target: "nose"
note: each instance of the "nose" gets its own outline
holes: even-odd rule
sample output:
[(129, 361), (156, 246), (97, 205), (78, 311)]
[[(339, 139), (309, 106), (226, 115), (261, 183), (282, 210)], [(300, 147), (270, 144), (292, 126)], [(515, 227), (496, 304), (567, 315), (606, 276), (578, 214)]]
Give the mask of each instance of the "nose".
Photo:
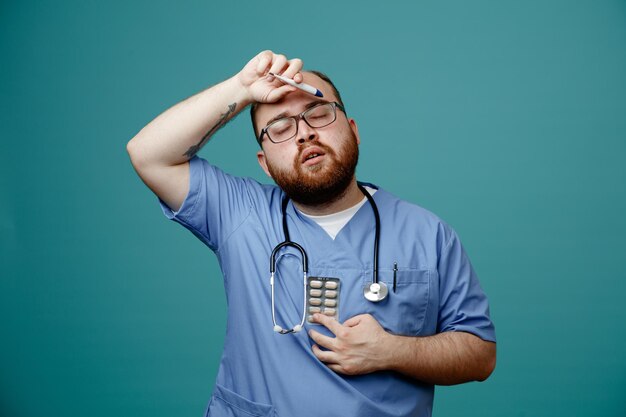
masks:
[(298, 144), (302, 144), (308, 141), (311, 141), (317, 138), (317, 133), (315, 129), (311, 127), (301, 118), (298, 122), (298, 131), (296, 140)]

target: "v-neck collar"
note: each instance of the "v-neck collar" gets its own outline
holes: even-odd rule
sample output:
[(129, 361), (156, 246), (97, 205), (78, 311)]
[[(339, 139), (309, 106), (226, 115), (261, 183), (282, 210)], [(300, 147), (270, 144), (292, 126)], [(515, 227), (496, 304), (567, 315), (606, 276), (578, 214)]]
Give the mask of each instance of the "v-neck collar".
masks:
[[(327, 216), (337, 215), (338, 214), (353, 209), (355, 206), (360, 205), (356, 211), (351, 216), (347, 222), (338, 231), (334, 238), (315, 220), (315, 217), (325, 217), (323, 216), (316, 216), (308, 215), (297, 209), (291, 200), (288, 201), (288, 205), (299, 219), (305, 221), (311, 226), (315, 225), (318, 229), (322, 230), (329, 239), (334, 242), (346, 227), (348, 227), (357, 216), (359, 212), (363, 210), (363, 206), (372, 206), (367, 200), (367, 196), (364, 196), (364, 200), (361, 200), (360, 202), (349, 208), (337, 213), (333, 213)], [(369, 195), (373, 198), (375, 194), (379, 191), (379, 187), (373, 184), (364, 182), (358, 182), (361, 186), (367, 187), (375, 191)], [(370, 192), (366, 190), (366, 192)]]
[[(323, 259), (329, 259), (331, 254), (341, 252), (361, 266), (362, 262), (354, 249), (354, 245), (362, 243), (373, 248), (375, 229), (375, 219), (371, 204), (367, 202), (361, 206), (348, 222), (343, 226), (334, 239), (316, 222), (299, 211), (290, 199), (288, 203), (286, 213), (289, 220), (291, 216), (290, 233), (292, 240), (296, 241), (292, 230), (293, 226), (298, 233), (298, 241), (301, 237), (302, 242), (298, 242), (309, 252), (323, 255), (310, 259), (313, 261), (312, 265)], [(359, 182), (360, 184), (378, 190), (372, 197), (378, 206), (381, 190), (375, 184)], [(356, 232), (353, 224), (363, 224), (367, 224)], [(322, 244), (314, 245), (314, 240)]]

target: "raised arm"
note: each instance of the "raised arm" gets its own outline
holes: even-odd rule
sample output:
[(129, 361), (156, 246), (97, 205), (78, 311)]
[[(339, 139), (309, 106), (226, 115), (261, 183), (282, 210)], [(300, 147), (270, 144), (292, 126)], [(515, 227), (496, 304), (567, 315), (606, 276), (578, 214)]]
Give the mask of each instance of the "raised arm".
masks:
[(188, 192), (189, 186), (189, 161), (202, 147), (214, 133), (248, 105), (254, 102), (269, 103), (278, 101), (296, 88), (284, 84), (266, 74), (270, 72), (292, 78), (298, 82), (302, 82), (302, 62), (298, 59), (287, 60), (286, 56), (267, 51), (263, 51), (249, 61), (240, 72), (228, 79), (193, 96), (171, 107), (148, 124), (126, 145), (134, 168), (146, 185), (175, 212), (180, 208)]

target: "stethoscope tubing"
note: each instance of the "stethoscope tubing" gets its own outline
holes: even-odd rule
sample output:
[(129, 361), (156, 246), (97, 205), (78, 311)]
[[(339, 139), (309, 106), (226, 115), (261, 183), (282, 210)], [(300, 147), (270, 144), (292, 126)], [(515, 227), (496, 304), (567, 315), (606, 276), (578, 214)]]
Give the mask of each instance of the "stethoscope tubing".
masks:
[[(285, 196), (282, 203), (282, 222), (285, 241), (277, 245), (273, 250), (270, 259), (270, 271), (271, 273), (275, 272), (276, 255), (279, 250), (287, 246), (292, 246), (299, 250), (302, 255), (302, 263), (304, 272), (308, 274), (308, 260), (305, 249), (295, 242), (291, 241), (290, 238), (286, 214), (289, 198)], [(359, 189), (367, 199), (373, 211), (375, 219), (375, 230), (373, 264), (372, 283), (378, 283), (378, 266), (379, 250), (380, 228), (380, 215), (376, 204), (373, 198), (361, 184), (357, 183)]]
[(303, 277), (303, 303), (306, 307), (306, 292), (308, 269), (308, 260), (305, 249), (295, 242), (286, 240), (275, 247), (272, 252), (270, 259), (270, 274), (271, 296), (272, 322), (273, 321), (275, 331), (281, 334), (286, 334), (300, 331), (304, 325), (304, 323), (306, 316), (306, 310), (303, 310), (303, 312), (300, 324), (289, 330), (286, 330), (277, 324), (275, 316), (275, 289), (276, 255), (281, 248), (288, 246), (296, 248), (300, 252), (302, 257)]
[(286, 240), (275, 247), (272, 252), (270, 259), (270, 272), (271, 274), (275, 273), (276, 267), (276, 255), (281, 248), (288, 246), (294, 247), (302, 254), (302, 265), (304, 274), (308, 273), (308, 260), (306, 252), (302, 246), (295, 242), (290, 241)]
[(376, 203), (375, 203), (373, 198), (361, 184), (357, 183), (357, 185), (361, 191), (365, 196), (370, 204), (374, 213), (375, 221), (375, 232), (374, 247), (373, 268), (373, 272), (372, 283), (378, 283), (378, 264), (379, 248), (380, 226), (380, 218)]
[[(276, 268), (276, 255), (282, 248), (290, 246), (296, 248), (301, 254), (302, 258), (303, 280), (303, 302), (306, 307), (306, 293), (308, 269), (308, 258), (306, 252), (302, 246), (295, 242), (291, 241), (288, 228), (286, 211), (289, 199), (286, 195), (282, 202), (282, 223), (285, 240), (277, 245), (272, 251), (270, 258), (270, 277), (272, 318), (275, 331), (281, 334), (285, 334), (299, 332), (303, 327), (306, 316), (305, 308), (300, 323), (289, 330), (284, 329), (276, 323), (275, 312), (275, 293), (274, 288)], [(361, 184), (357, 183), (359, 189), (367, 199), (373, 211), (375, 219), (374, 253), (373, 258), (372, 287), (378, 285), (378, 265), (379, 249), (380, 227), (380, 218), (377, 206), (373, 198)], [(382, 298), (377, 299), (371, 301), (378, 301)]]

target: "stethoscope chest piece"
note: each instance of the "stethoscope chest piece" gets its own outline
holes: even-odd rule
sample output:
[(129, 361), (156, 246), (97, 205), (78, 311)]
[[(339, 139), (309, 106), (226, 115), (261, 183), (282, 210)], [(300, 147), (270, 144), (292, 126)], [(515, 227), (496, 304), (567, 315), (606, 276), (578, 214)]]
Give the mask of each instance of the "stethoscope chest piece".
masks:
[(388, 289), (387, 285), (383, 282), (376, 282), (365, 286), (363, 292), (366, 299), (372, 302), (377, 302), (381, 301), (387, 297), (388, 293)]

